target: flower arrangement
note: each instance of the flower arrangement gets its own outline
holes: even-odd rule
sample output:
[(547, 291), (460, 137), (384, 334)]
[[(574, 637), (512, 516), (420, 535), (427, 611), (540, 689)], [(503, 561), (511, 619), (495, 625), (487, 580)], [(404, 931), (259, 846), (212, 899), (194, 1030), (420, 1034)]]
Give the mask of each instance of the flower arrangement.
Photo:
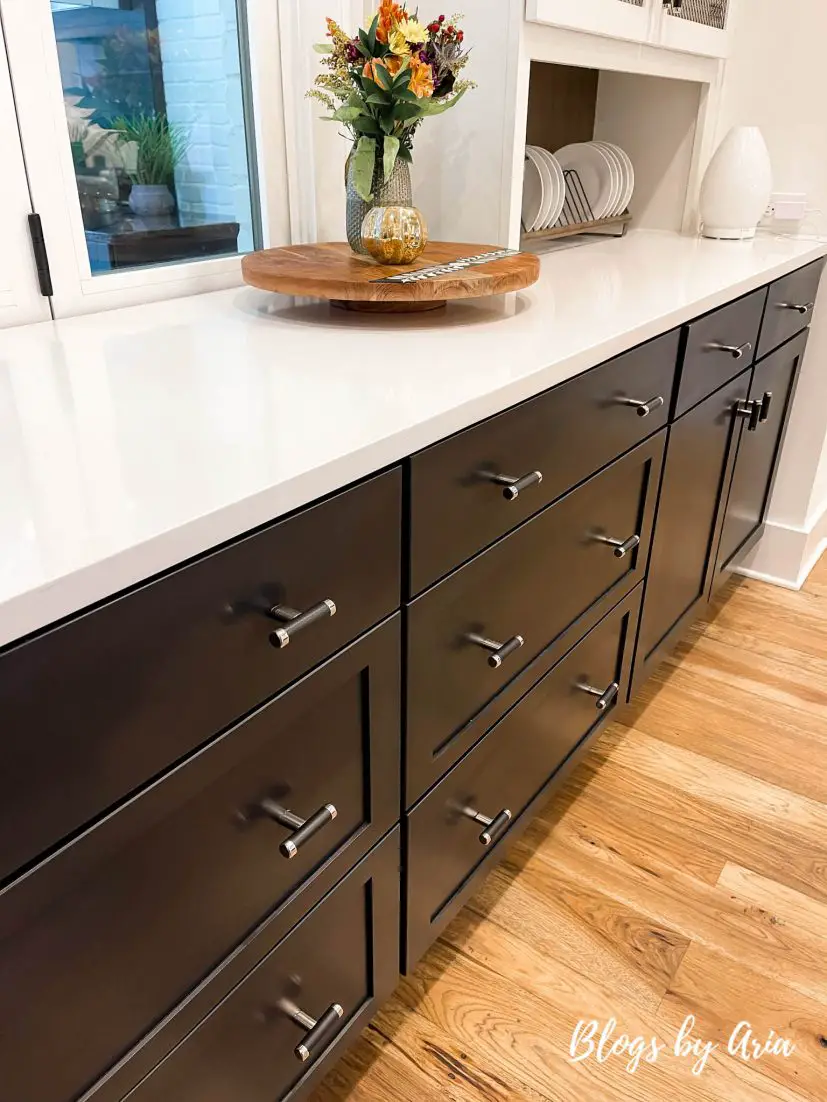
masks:
[(372, 198), (372, 185), (379, 155), (384, 179), (389, 179), (399, 158), (411, 163), (414, 134), (423, 120), (453, 107), (475, 83), (459, 78), (469, 59), (459, 14), (449, 20), (442, 14), (428, 24), (420, 23), (417, 12), (410, 14), (404, 4), (383, 0), (368, 30), (360, 29), (352, 39), (332, 19), (327, 19), (329, 42), (314, 47), (325, 56), (323, 63), (327, 71), (317, 77), (308, 96), (321, 102), (330, 113), (324, 118), (344, 124), (354, 143), (352, 166), (354, 184), (360, 197), (368, 203)]

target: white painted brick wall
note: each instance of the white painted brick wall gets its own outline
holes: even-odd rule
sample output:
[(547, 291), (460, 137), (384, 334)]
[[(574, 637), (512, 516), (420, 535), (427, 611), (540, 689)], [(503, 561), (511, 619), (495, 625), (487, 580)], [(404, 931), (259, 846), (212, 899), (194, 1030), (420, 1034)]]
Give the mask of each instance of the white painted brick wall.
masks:
[(241, 228), (238, 247), (245, 252), (253, 248), (253, 237), (246, 140), (244, 124), (236, 6), (235, 0), (156, 0), (168, 118), (186, 128), (191, 144), (185, 161), (176, 172), (176, 189), (181, 216), (217, 221), (239, 221)]

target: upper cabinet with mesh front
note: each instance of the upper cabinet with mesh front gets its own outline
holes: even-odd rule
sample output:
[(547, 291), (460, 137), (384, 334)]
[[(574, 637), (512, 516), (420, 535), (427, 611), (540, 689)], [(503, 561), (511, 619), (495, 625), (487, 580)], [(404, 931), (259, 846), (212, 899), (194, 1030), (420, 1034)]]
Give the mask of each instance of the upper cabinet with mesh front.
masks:
[(726, 58), (729, 52), (733, 15), (737, 0), (526, 0), (526, 17), (529, 21), (577, 30), (612, 38), (717, 58)]

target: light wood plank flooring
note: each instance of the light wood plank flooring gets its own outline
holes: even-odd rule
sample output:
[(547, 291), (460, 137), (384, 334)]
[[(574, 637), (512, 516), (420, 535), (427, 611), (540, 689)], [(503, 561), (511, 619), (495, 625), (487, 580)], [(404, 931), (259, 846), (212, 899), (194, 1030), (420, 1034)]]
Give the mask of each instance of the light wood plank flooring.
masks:
[[(790, 1102), (827, 1100), (827, 555), (799, 594), (745, 581), (655, 676), (634, 710), (608, 730), (564, 790), (493, 873), (314, 1096), (314, 1102), (421, 1102), (428, 1099), (552, 1102)], [(618, 1020), (618, 1032), (657, 1038), (669, 1046), (689, 1014), (697, 1019), (693, 1035), (719, 1045), (700, 1074), (669, 1052), (629, 1075), (625, 1060), (569, 1062), (569, 1044), (578, 1019)], [(747, 1062), (725, 1051), (730, 1032), (745, 1018), (762, 1041), (771, 1029), (794, 1042), (796, 1053)]]

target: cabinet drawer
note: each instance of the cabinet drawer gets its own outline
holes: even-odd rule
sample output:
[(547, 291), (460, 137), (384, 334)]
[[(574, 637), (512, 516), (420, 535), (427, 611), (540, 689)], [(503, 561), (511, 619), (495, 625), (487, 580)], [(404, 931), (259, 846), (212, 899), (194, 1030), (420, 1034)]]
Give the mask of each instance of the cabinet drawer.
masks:
[[(281, 1102), (303, 1098), (312, 1086), (346, 1050), (394, 988), (399, 976), (399, 843), (397, 830), (382, 843), (236, 986), (205, 1019), (128, 1097), (129, 1102)], [(293, 1020), (298, 1013), (319, 1021), (335, 1006), (343, 1013), (330, 1013), (331, 1028), (317, 1040), (308, 1036), (308, 1027)], [(302, 1061), (299, 1048), (306, 1040), (308, 1056)]]
[(686, 327), (686, 341), (675, 416), (679, 416), (751, 365), (755, 355), (767, 291), (763, 288), (693, 322)]
[(819, 284), (825, 263), (823, 258), (771, 284), (759, 343), (758, 356), (763, 357), (810, 324)]
[[(549, 507), (413, 602), (408, 611), (407, 803), (412, 803), (484, 732), (472, 720), (531, 660), (599, 602), (605, 612), (641, 581), (647, 563), (665, 441), (665, 429)], [(501, 660), (481, 645), (482, 638), (508, 644), (523, 639), (524, 643)], [(638, 546), (615, 547), (602, 541), (608, 538), (622, 544), (637, 538)]]
[[(583, 739), (597, 731), (625, 697), (640, 595), (637, 588), (535, 685), (452, 771), (408, 813), (407, 968), (411, 968), (443, 926), (449, 921), (471, 890), (471, 879), (549, 781), (551, 777)], [(583, 686), (602, 692), (615, 686), (617, 691), (604, 697), (594, 695)], [(490, 843), (486, 834), (488, 819), (492, 819)]]
[(680, 380), (675, 418), (679, 416), (750, 366), (754, 358), (766, 299), (766, 287), (705, 316), (686, 326), (686, 341), (683, 366), (680, 371)]
[[(249, 537), (7, 652), (0, 659), (0, 712), (4, 722), (0, 742), (0, 880), (236, 720), (396, 608), (399, 604), (401, 471), (396, 469)], [(283, 650), (271, 645), (269, 637), (279, 625), (266, 614), (276, 604), (305, 610), (328, 598), (336, 602), (337, 614), (309, 625)]]
[[(400, 639), (398, 615), (277, 697), (0, 895), (0, 1059), (6, 1089), (16, 1102), (67, 1102), (133, 1045), (256, 926), (311, 879), (336, 880), (390, 828), (398, 816)], [(320, 828), (289, 857), (294, 830), (278, 821), (282, 807), (305, 820), (330, 804), (338, 814), (320, 816)], [(49, 1052), (50, 1060), (32, 1061), (35, 1051)]]
[[(666, 424), (674, 381), (679, 336), (677, 332), (660, 337), (521, 405), (438, 444), (411, 459), (411, 528), (410, 595), (418, 592)], [(517, 478), (540, 471), (543, 480), (521, 490), (516, 498), (506, 499), (508, 488), (490, 480), (493, 475)], [(663, 399), (650, 409), (624, 404), (625, 400)]]

